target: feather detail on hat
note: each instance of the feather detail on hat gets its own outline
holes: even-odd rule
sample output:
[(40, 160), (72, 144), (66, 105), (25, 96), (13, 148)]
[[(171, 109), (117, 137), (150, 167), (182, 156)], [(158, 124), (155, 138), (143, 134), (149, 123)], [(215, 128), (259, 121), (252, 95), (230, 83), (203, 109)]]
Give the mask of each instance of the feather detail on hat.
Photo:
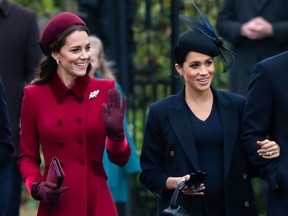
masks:
[(202, 33), (206, 36), (216, 44), (220, 52), (220, 58), (224, 68), (223, 71), (224, 72), (228, 71), (233, 65), (235, 59), (234, 57), (235, 53), (226, 47), (224, 46), (223, 39), (216, 34), (214, 29), (207, 18), (204, 13), (202, 13), (200, 9), (196, 6), (196, 5), (192, 0), (192, 3), (198, 14), (198, 15), (193, 17), (189, 17), (181, 15), (179, 15), (179, 19), (188, 26), (191, 30), (196, 31), (198, 31)]

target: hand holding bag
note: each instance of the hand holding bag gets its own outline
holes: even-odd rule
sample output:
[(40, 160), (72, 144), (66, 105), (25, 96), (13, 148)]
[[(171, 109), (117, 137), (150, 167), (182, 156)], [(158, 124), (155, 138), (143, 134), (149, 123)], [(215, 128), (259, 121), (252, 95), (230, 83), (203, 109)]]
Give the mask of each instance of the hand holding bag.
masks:
[(177, 187), (174, 191), (172, 198), (171, 198), (169, 207), (163, 210), (162, 215), (163, 215), (170, 216), (168, 215), (175, 216), (191, 216), (179, 205), (177, 205), (177, 199), (180, 191), (186, 186), (186, 182), (184, 181), (182, 181)]
[(60, 188), (64, 180), (65, 175), (60, 163), (59, 159), (57, 157), (53, 157), (50, 164), (47, 176), (46, 181), (51, 182), (57, 184), (57, 188)]

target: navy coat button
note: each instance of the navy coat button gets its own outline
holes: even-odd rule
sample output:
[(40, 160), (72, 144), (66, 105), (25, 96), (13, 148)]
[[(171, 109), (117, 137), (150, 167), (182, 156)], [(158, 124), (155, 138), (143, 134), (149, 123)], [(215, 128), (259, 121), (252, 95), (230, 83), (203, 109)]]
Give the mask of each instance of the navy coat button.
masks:
[(250, 207), (250, 202), (249, 201), (245, 201), (244, 204), (245, 207)]
[(161, 198), (161, 197), (157, 192), (153, 192), (153, 193), (157, 198)]
[(243, 175), (243, 179), (247, 179), (248, 178), (248, 174), (244, 173)]
[(170, 151), (170, 156), (173, 157), (175, 156), (175, 152), (174, 151)]

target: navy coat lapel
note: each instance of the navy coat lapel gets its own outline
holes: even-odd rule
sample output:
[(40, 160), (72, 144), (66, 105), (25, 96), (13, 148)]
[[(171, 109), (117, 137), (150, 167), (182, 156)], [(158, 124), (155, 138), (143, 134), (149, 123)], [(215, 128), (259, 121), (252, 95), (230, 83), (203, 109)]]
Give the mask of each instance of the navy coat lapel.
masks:
[[(194, 136), (192, 132), (191, 124), (189, 122), (189, 116), (185, 109), (184, 89), (178, 93), (175, 100), (167, 110), (168, 119), (183, 149), (195, 170), (195, 171), (200, 170), (199, 160), (198, 158), (196, 146), (194, 140)], [(232, 159), (234, 150), (236, 144), (239, 144), (235, 140), (238, 136), (237, 127), (239, 127), (239, 120), (231, 121), (231, 119), (235, 119), (235, 116), (238, 116), (238, 109), (236, 104), (227, 99), (218, 91), (212, 88), (215, 98), (214, 98), (217, 102), (219, 112), (223, 130), (223, 139), (224, 169), (225, 179), (227, 177)]]
[(184, 96), (184, 87), (177, 95), (175, 99), (174, 103), (172, 103), (170, 108), (167, 109), (167, 113), (171, 126), (173, 129), (183, 149), (195, 170), (196, 171), (200, 170), (198, 157), (193, 135), (191, 131), (192, 131), (192, 128), (189, 120), (189, 116), (187, 112), (186, 111), (186, 107)]
[[(223, 162), (225, 178), (227, 177), (231, 162), (232, 159), (235, 146), (235, 137), (236, 135), (236, 140), (238, 135), (237, 131), (239, 131), (234, 127), (239, 127), (239, 123), (235, 118), (235, 116), (238, 116), (238, 110), (236, 105), (229, 100), (223, 97), (219, 91), (213, 90), (215, 97), (217, 101), (219, 113), (221, 120), (223, 131), (223, 148), (224, 160)], [(235, 119), (235, 121), (232, 120)]]

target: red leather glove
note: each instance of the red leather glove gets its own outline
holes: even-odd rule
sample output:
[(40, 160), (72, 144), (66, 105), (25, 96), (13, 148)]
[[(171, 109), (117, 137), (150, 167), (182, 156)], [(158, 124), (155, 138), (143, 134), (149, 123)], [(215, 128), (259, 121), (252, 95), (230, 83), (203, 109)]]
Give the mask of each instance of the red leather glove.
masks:
[(108, 137), (112, 140), (117, 141), (122, 141), (124, 137), (124, 125), (123, 120), (124, 122), (124, 116), (127, 100), (128, 99), (124, 96), (122, 103), (121, 105), (120, 100), (120, 94), (118, 90), (116, 89), (112, 89), (108, 91), (108, 104), (103, 103), (105, 104), (102, 105), (103, 111), (103, 115), (104, 123), (107, 133)]
[(47, 203), (51, 205), (53, 205), (57, 203), (61, 198), (63, 194), (63, 193), (67, 191), (69, 187), (67, 186), (61, 186), (61, 187), (57, 189), (57, 185), (51, 182), (45, 181), (41, 182), (34, 183), (32, 186), (31, 193), (31, 194), (34, 199), (38, 200), (42, 200)]

